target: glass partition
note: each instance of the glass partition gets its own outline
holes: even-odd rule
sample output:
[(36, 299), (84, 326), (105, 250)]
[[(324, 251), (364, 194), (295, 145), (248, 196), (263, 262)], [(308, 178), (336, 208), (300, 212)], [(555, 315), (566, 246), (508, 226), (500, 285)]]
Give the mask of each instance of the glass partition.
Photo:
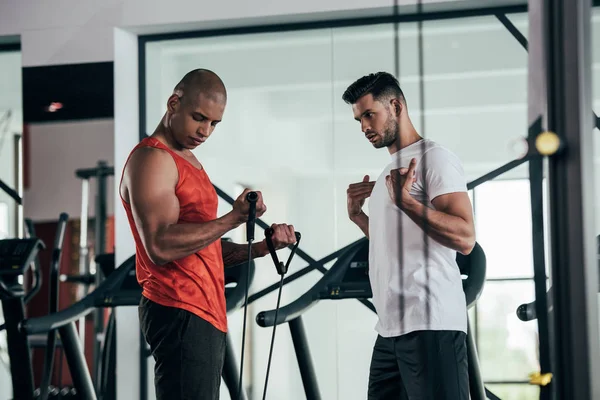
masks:
[[(393, 23), (155, 41), (146, 43), (146, 132), (150, 135), (164, 113), (167, 98), (183, 75), (194, 68), (210, 68), (219, 74), (228, 88), (228, 103), (224, 118), (208, 141), (195, 151), (215, 185), (235, 199), (244, 186), (262, 191), (268, 208), (263, 221), (292, 223), (303, 234), (300, 248), (317, 260), (362, 237), (361, 231), (348, 220), (346, 212), (346, 188), (366, 175), (375, 180), (390, 158), (385, 149), (375, 151), (365, 138), (348, 105), (340, 98), (347, 86), (362, 75), (379, 71), (394, 72), (396, 60), (411, 119), (420, 134), (449, 148), (461, 159), (469, 182), (521, 156), (520, 143), (527, 135), (527, 52), (495, 17), (486, 16), (423, 22), (423, 64), (419, 64), (419, 26), (416, 22), (399, 24), (397, 43)], [(470, 311), (484, 378), (490, 389), (502, 393), (503, 398), (525, 399), (538, 392), (528, 384), (528, 374), (537, 370), (537, 323), (523, 323), (516, 318), (516, 306), (534, 300), (533, 281), (531, 219), (528, 172), (526, 163), (469, 192), (474, 206), (478, 239), (488, 258), (488, 283), (478, 305)], [(376, 315), (356, 300), (322, 301), (305, 315), (304, 321), (311, 352), (323, 398), (365, 399), (370, 359), (374, 339)], [(252, 303), (249, 309), (246, 377), (253, 397), (261, 397), (272, 330), (258, 327), (253, 320), (258, 312), (276, 308), (276, 290)], [(278, 329), (269, 381), (269, 397), (301, 400), (305, 397), (288, 329)], [(323, 275), (315, 270), (283, 287), (282, 305), (288, 304), (306, 291)], [(279, 280), (271, 260), (267, 258), (257, 261), (257, 272), (250, 294), (256, 293)], [(242, 311), (229, 317), (236, 353), (239, 357)], [(527, 14), (510, 14), (508, 19), (527, 37)], [(289, 275), (309, 265), (295, 256)], [(594, 38), (599, 42), (600, 22), (596, 8), (594, 15)], [(244, 231), (240, 228), (228, 236), (243, 244)], [(600, 52), (594, 51), (594, 78), (598, 77)], [(600, 113), (600, 90), (595, 90), (595, 109)], [(222, 200), (219, 213), (227, 213), (231, 206)], [(222, 388), (222, 398), (230, 398)]]

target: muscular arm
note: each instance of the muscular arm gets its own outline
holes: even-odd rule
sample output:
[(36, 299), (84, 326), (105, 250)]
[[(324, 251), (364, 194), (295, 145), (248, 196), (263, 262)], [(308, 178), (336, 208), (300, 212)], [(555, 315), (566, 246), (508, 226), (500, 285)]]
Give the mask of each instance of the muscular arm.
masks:
[[(247, 262), (248, 258), (248, 244), (239, 244), (223, 240), (221, 239), (223, 260), (225, 268), (235, 266)], [(265, 256), (265, 255), (269, 254), (265, 241), (260, 241), (262, 242), (253, 243), (251, 247), (251, 258), (253, 259)]]
[(365, 235), (368, 239), (369, 237), (369, 218), (364, 212), (360, 212), (359, 214), (350, 218), (352, 222), (354, 222), (361, 230)]
[(172, 158), (164, 151), (151, 148), (140, 148), (131, 156), (126, 169), (124, 182), (126, 189), (125, 198), (131, 206), (135, 223), (146, 251), (152, 262), (158, 265), (163, 265), (171, 261), (185, 257), (198, 251), (217, 240), (227, 232), (241, 224), (239, 217), (232, 212), (214, 220), (203, 223), (178, 223), (179, 211), (179, 203), (174, 191), (178, 180), (178, 171)]
[(432, 238), (443, 245), (461, 253), (467, 255), (471, 252), (475, 244), (475, 231), (471, 204), (467, 193), (463, 192), (451, 193), (436, 197), (432, 202), (436, 210), (428, 208), (416, 200), (410, 201), (404, 206), (404, 212)]

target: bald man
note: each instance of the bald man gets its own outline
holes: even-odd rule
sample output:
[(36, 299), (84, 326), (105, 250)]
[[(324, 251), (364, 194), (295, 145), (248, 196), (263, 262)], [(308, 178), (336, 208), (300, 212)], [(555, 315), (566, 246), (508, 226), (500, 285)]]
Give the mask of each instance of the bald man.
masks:
[[(217, 218), (218, 196), (205, 170), (192, 151), (207, 140), (223, 117), (227, 99), (226, 87), (213, 71), (198, 69), (188, 72), (177, 85), (166, 103), (167, 110), (152, 135), (142, 140), (132, 151), (125, 165), (120, 186), (120, 194), (136, 245), (136, 275), (143, 290), (139, 310), (140, 326), (155, 360), (155, 386), (157, 399), (218, 399), (225, 348), (227, 327), (226, 304), (224, 293), (224, 268), (244, 263), (248, 257), (248, 244), (237, 244), (221, 240), (221, 236), (248, 221), (249, 204), (246, 200), (247, 188), (236, 199), (230, 212)], [(296, 242), (293, 225), (274, 224), (273, 242), (277, 250)], [(264, 240), (251, 245), (251, 258), (263, 257), (269, 253)], [(261, 193), (257, 191), (256, 217), (262, 216), (266, 210)]]

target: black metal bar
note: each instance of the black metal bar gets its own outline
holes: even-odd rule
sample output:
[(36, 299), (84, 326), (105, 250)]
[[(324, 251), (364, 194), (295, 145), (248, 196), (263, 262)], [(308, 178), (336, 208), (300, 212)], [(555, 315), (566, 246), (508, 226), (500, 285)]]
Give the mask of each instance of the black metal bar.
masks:
[(565, 151), (549, 157), (549, 190), (552, 287), (554, 311), (553, 315), (554, 377), (552, 382), (557, 399), (599, 399), (600, 382), (594, 374), (600, 370), (599, 360), (597, 287), (598, 277), (595, 243), (594, 195), (593, 190), (594, 169), (593, 122), (589, 114), (591, 106), (591, 0), (549, 0), (538, 5), (543, 25), (529, 40), (542, 42), (546, 57), (546, 78), (548, 113), (548, 130), (556, 132), (565, 144)]
[(492, 400), (501, 400), (498, 396), (493, 393), (486, 388), (485, 391), (487, 398), (487, 399)]
[(299, 316), (288, 323), (295, 351), (302, 380), (307, 400), (320, 400), (321, 398), (318, 387), (318, 384), (311, 356), (309, 347), (301, 317)]
[(97, 398), (94, 388), (91, 376), (88, 369), (83, 350), (80, 345), (74, 321), (58, 329), (62, 342), (70, 373), (79, 398), (83, 400), (96, 400)]
[(91, 168), (76, 169), (75, 174), (79, 179), (88, 179), (92, 178), (101, 177), (114, 176), (114, 167), (110, 166), (109, 167), (105, 161), (99, 161), (97, 167)]
[[(540, 368), (540, 374), (551, 373), (551, 352), (548, 309), (546, 298), (547, 284), (545, 252), (544, 227), (543, 164), (542, 156), (532, 158), (529, 163), (529, 175), (532, 224), (532, 250), (536, 304), (538, 319), (538, 348)], [(529, 137), (529, 142), (533, 143), (536, 136), (542, 132), (541, 118), (530, 128)], [(550, 400), (552, 396), (552, 386), (540, 386), (540, 400)]]
[[(147, 400), (148, 396), (148, 354), (147, 350), (146, 341), (143, 333), (140, 328), (139, 333), (139, 364), (140, 372), (139, 370), (140, 378), (139, 384), (140, 386), (140, 400)], [(116, 348), (116, 343), (112, 345)]]
[[(35, 282), (26, 294), (24, 298), (24, 304), (27, 305), (32, 298), (38, 293), (42, 286), (43, 282), (43, 275), (41, 271), (41, 267), (39, 259), (39, 255), (36, 256), (31, 266), (31, 268)], [(27, 218), (24, 220), (27, 233), (25, 236), (30, 238), (37, 237), (34, 224), (30, 218)]]
[(239, 372), (236, 359), (233, 350), (233, 343), (230, 334), (227, 332), (226, 339), (226, 349), (222, 375), (225, 384), (228, 390), (231, 400), (247, 400), (248, 398), (243, 387), (240, 397), (238, 398), (238, 394)]
[(146, 117), (147, 112), (146, 105), (147, 98), (146, 97), (147, 90), (146, 89), (146, 45), (147, 39), (142, 36), (138, 36), (138, 93), (138, 116), (139, 120), (138, 122), (139, 128), (138, 137), (139, 141), (143, 140), (147, 136)]
[(523, 47), (526, 51), (528, 48), (528, 42), (526, 38), (512, 22), (508, 18), (505, 14), (499, 14), (501, 13), (495, 15), (499, 21), (500, 21), (513, 36)]
[(10, 363), (12, 384), (13, 386), (13, 395), (15, 399), (32, 399), (34, 390), (34, 383), (32, 365), (29, 350), (29, 342), (27, 336), (19, 332), (18, 326), (25, 317), (24, 305), (21, 297), (17, 298), (3, 299), (2, 302), (4, 317), (6, 326), (7, 344)]
[(475, 338), (472, 332), (470, 321), (468, 321), (467, 334), (467, 347), (468, 369), (469, 378), (470, 396), (471, 400), (486, 400), (484, 384), (479, 365), (479, 360), (475, 343)]
[(472, 181), (467, 184), (467, 189), (471, 190), (482, 184), (499, 176), (515, 168), (528, 161), (529, 161), (530, 156), (526, 155), (526, 156), (520, 159), (513, 160), (502, 166)]
[[(528, 52), (528, 40), (514, 24), (510, 21), (506, 15), (502, 13), (497, 13), (496, 17), (522, 46)], [(592, 110), (594, 117), (595, 124), (596, 128), (600, 130), (600, 117)]]
[(107, 177), (113, 175), (107, 175), (102, 172), (108, 169), (107, 163), (104, 161), (99, 161), (96, 169), (98, 173), (96, 177), (97, 189), (97, 194), (95, 204), (95, 249), (95, 254), (98, 255), (106, 253), (106, 231), (107, 209), (107, 183), (106, 181)]
[(1, 189), (14, 200), (18, 205), (22, 205), (22, 199), (16, 191), (10, 187), (0, 179), (0, 189)]
[[(68, 214), (61, 212), (58, 223), (53, 249), (50, 269), (49, 274), (49, 301), (48, 314), (52, 314), (58, 311), (59, 303), (59, 276), (62, 251), (65, 234), (66, 226), (68, 219)], [(45, 400), (48, 398), (48, 392), (51, 381), (57, 339), (55, 330), (48, 332), (47, 339), (42, 377), (40, 387), (40, 399)]]
[(20, 51), (21, 49), (21, 44), (19, 43), (0, 43), (0, 52), (13, 52)]

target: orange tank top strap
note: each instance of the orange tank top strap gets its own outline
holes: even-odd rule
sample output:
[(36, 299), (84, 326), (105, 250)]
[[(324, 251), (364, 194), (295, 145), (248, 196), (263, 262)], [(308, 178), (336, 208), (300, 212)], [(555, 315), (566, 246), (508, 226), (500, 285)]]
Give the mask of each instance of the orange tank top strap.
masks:
[(170, 149), (160, 141), (152, 137), (145, 137), (131, 150), (125, 162), (124, 167), (121, 174), (120, 182), (122, 183), (124, 176), (125, 170), (128, 163), (135, 151), (142, 147), (150, 147), (159, 148), (167, 151), (171, 155), (175, 162), (179, 171), (181, 169), (181, 165), (182, 159), (179, 157)]
[(167, 146), (159, 140), (152, 137), (148, 137), (144, 139), (139, 143), (152, 147), (159, 148), (168, 152), (174, 160), (179, 170), (184, 166), (186, 162), (183, 157), (177, 154)]

